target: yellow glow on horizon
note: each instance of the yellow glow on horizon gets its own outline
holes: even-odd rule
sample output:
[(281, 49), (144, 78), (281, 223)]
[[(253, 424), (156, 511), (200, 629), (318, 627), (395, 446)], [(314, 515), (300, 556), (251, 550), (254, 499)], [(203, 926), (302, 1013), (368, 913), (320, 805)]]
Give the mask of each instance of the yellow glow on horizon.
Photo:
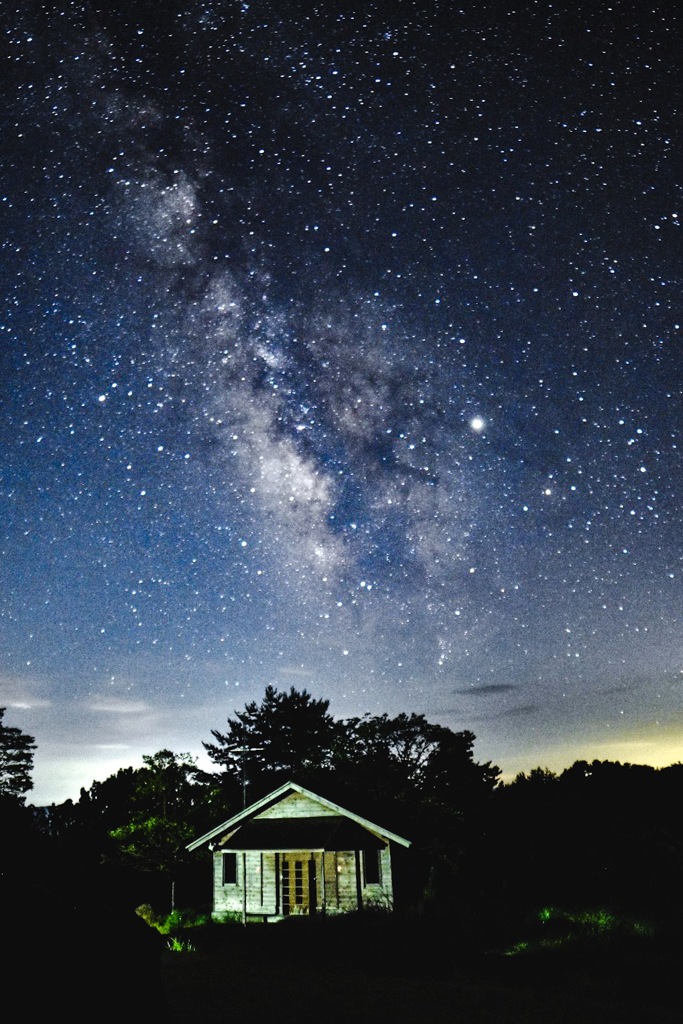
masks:
[(624, 733), (618, 736), (610, 735), (595, 736), (573, 743), (565, 741), (536, 748), (499, 765), (503, 770), (502, 781), (509, 782), (520, 772), (527, 773), (535, 767), (547, 768), (559, 774), (575, 762), (581, 760), (590, 762), (594, 760), (647, 765), (657, 768), (663, 768), (683, 761), (683, 722), (677, 721), (659, 726), (651, 725), (642, 728), (636, 732)]

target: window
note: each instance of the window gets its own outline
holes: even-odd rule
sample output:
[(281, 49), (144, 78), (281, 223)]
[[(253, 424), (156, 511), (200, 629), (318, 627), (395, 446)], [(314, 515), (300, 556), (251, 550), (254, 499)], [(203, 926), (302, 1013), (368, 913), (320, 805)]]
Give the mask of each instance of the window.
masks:
[(381, 875), (380, 854), (380, 850), (366, 850), (364, 853), (364, 870), (365, 884), (381, 884)]
[(235, 852), (222, 853), (222, 885), (235, 884), (237, 881), (237, 856)]

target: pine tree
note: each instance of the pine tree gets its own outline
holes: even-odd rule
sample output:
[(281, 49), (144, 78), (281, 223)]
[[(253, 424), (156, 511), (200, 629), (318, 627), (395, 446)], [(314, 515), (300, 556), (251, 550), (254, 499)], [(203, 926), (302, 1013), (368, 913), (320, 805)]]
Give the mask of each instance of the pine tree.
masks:
[(34, 738), (24, 733), (18, 728), (5, 725), (3, 721), (6, 708), (2, 707), (0, 711), (0, 797), (13, 797), (23, 802), (25, 794), (34, 787), (31, 776), (35, 746)]
[(330, 767), (339, 727), (329, 712), (329, 701), (315, 699), (305, 690), (278, 691), (274, 686), (267, 686), (262, 703), (251, 702), (233, 718), (229, 718), (227, 731), (211, 730), (216, 743), (203, 743), (210, 759), (234, 780), (241, 782), (244, 792), (249, 785), (251, 796), (262, 795), (281, 780), (309, 781), (312, 775)]

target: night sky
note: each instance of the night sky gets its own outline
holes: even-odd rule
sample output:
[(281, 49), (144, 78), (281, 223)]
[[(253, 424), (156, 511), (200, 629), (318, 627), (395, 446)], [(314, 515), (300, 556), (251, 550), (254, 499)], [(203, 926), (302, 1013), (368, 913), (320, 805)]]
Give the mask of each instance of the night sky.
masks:
[(203, 756), (202, 742), (270, 684), (328, 699), (334, 716), (411, 712), (475, 736), (475, 760), (498, 763), (507, 778), (540, 764), (560, 771), (581, 757), (666, 765), (683, 758), (683, 353), (681, 349), (681, 18), (672, 2), (337, 2), (29, 3), (2, 12), (0, 197), (0, 707), (37, 742), (31, 803), (58, 802), (163, 748)]

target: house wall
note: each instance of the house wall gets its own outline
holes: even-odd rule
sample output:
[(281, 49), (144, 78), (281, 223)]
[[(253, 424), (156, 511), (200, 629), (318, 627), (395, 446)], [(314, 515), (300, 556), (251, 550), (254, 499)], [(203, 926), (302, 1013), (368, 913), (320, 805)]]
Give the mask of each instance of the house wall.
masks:
[(324, 854), (324, 893), (326, 909), (333, 913), (339, 911), (340, 907), (340, 892), (338, 862), (338, 854), (333, 851), (329, 851)]
[(241, 856), (237, 855), (237, 881), (233, 884), (223, 885), (223, 855), (219, 852), (214, 852), (213, 859), (213, 915), (218, 916), (228, 913), (241, 913), (243, 908), (241, 876), (242, 869)]
[(391, 864), (391, 853), (390, 848), (387, 844), (380, 852), (380, 883), (365, 884), (363, 888), (363, 899), (364, 907), (374, 907), (378, 909), (393, 910), (393, 882)]
[[(214, 852), (213, 863), (213, 913), (215, 917), (224, 914), (244, 914), (273, 915), (278, 912), (277, 902), (278, 888), (276, 865), (277, 856), (274, 852), (237, 851), (237, 877), (234, 883), (223, 884), (223, 853)], [(245, 906), (245, 873), (248, 898)]]
[(356, 851), (341, 852), (337, 854), (337, 895), (336, 910), (343, 912), (358, 910), (358, 898), (360, 889), (361, 909), (367, 909), (371, 907), (388, 910), (393, 909), (393, 886), (390, 849), (387, 844), (380, 852), (380, 882), (367, 883), (365, 879), (365, 867), (363, 853), (358, 854), (358, 869), (356, 865)]
[[(357, 911), (359, 890), (362, 908), (376, 907), (388, 910), (393, 908), (393, 892), (390, 849), (387, 844), (380, 852), (380, 882), (365, 884), (363, 854), (357, 860), (355, 851), (332, 851), (312, 853), (306, 851), (292, 852), (287, 856), (305, 861), (314, 860), (316, 876), (316, 913), (326, 912), (331, 914)], [(235, 883), (223, 884), (222, 852), (215, 851), (213, 861), (213, 912), (216, 917), (226, 914), (246, 914), (248, 918), (280, 918), (283, 914), (281, 883), (281, 854), (271, 852), (237, 851), (237, 878)], [(245, 874), (247, 898), (245, 903)]]
[(272, 806), (255, 815), (256, 818), (266, 818), (285, 819), (309, 817), (333, 816), (338, 817), (338, 812), (322, 803), (315, 801), (303, 794), (299, 794), (295, 792), (280, 800)]
[(337, 900), (335, 910), (343, 912), (358, 910), (358, 889), (356, 867), (356, 856), (354, 851), (338, 851), (336, 855), (337, 887)]

